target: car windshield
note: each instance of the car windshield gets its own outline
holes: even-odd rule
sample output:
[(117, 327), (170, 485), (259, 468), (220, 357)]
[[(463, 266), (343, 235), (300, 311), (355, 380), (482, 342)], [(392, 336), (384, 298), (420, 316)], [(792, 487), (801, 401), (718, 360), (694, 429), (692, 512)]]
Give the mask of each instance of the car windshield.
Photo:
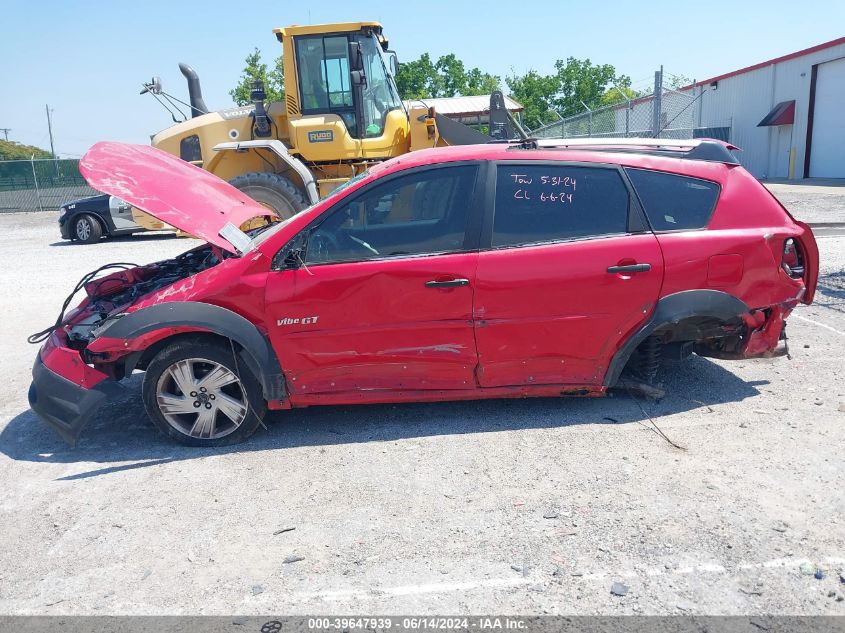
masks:
[[(255, 248), (277, 232), (289, 224), (296, 216), (295, 215), (282, 221), (262, 226), (247, 232), (252, 239), (251, 248)], [(299, 213), (309, 210), (318, 204), (335, 200), (346, 190), (369, 175), (369, 170), (365, 170), (352, 178), (335, 189), (327, 196), (316, 203), (311, 205)]]

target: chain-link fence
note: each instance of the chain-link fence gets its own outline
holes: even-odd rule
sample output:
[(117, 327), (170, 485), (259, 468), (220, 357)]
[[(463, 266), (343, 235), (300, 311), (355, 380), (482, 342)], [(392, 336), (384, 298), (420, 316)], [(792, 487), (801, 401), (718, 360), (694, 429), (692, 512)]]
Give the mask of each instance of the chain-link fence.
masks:
[(28, 160), (0, 161), (0, 212), (33, 211), (45, 211), (56, 210), (64, 203), (88, 196), (97, 195), (99, 192), (88, 186), (79, 172), (78, 159), (40, 159)]
[(656, 98), (654, 93), (600, 108), (583, 112), (543, 126), (531, 132), (532, 136), (540, 138), (620, 138), (635, 137), (684, 139), (689, 138), (716, 138), (730, 142), (731, 130), (730, 121), (716, 127), (701, 127), (697, 125), (699, 101), (690, 93), (673, 90), (661, 90)]

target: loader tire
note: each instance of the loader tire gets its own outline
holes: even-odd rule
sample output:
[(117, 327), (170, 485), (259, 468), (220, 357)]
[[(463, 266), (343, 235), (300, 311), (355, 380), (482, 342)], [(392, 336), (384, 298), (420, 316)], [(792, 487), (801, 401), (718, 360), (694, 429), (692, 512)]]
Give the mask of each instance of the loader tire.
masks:
[(287, 219), (308, 207), (309, 205), (303, 192), (289, 179), (281, 175), (268, 172), (253, 172), (236, 176), (229, 183), (252, 198), (257, 202), (275, 211), (281, 220)]

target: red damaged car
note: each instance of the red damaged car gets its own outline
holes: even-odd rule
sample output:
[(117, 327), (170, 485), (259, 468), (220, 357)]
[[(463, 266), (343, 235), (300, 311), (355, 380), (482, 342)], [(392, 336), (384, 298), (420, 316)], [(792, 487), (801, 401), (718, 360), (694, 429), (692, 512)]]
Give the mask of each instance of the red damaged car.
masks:
[(143, 397), (149, 417), (167, 435), (184, 444), (208, 446), (239, 442), (257, 430), (266, 411), (326, 404), (375, 403), (536, 396), (603, 395), (626, 374), (648, 382), (662, 359), (696, 354), (728, 360), (783, 354), (785, 319), (799, 302), (811, 303), (818, 275), (818, 250), (810, 227), (794, 219), (735, 159), (728, 144), (714, 141), (612, 140), (542, 141), (425, 150), (380, 163), (293, 218), (247, 235), (236, 227), (267, 210), (211, 174), (153, 148), (112, 143), (95, 144), (80, 163), (87, 182), (208, 243), (172, 259), (140, 267), (115, 263), (87, 275), (79, 285), (88, 296), (32, 341), (45, 340), (35, 364), (29, 398), (32, 409), (72, 444), (99, 405), (135, 370), (144, 370)]

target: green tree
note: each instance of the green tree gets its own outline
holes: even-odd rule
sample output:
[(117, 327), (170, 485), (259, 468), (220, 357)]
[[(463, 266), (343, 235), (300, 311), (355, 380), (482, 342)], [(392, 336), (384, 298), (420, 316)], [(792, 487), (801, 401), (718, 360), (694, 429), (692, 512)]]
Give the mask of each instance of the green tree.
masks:
[(11, 141), (0, 140), (0, 160), (28, 160), (33, 156), (38, 159), (51, 158), (52, 156), (50, 152), (34, 146), (26, 145)]
[[(523, 119), (528, 128), (535, 128), (558, 119), (558, 114), (563, 117), (585, 112), (585, 105), (592, 110), (613, 102), (612, 90), (614, 85), (624, 89), (630, 89), (630, 78), (624, 75), (617, 75), (615, 68), (609, 64), (595, 65), (589, 59), (581, 60), (571, 57), (564, 60), (557, 60), (554, 65), (555, 73), (548, 75), (542, 75), (532, 69), (524, 75), (513, 75), (506, 79), (512, 97), (524, 106)], [(619, 95), (619, 101), (625, 100)]]
[(472, 68), (466, 74), (466, 82), (465, 93), (467, 96), (478, 95), (485, 95), (501, 89), (501, 81), (500, 77), (485, 73), (476, 68)]
[(669, 73), (664, 73), (664, 79), (663, 86), (671, 90), (679, 90), (680, 88), (688, 86), (695, 82), (694, 80), (684, 75), (673, 75)]
[(263, 81), (268, 103), (276, 102), (284, 100), (284, 74), (283, 59), (280, 55), (274, 63), (273, 68), (268, 70), (267, 64), (261, 61), (261, 53), (257, 47), (245, 59), (245, 66), (240, 78), (238, 85), (228, 92), (237, 106), (243, 106), (251, 104), (250, 93), (252, 86), (252, 82), (259, 79)]
[(529, 70), (525, 75), (513, 75), (506, 78), (506, 82), (509, 88), (510, 96), (524, 107), (522, 115), (523, 122), (529, 129), (534, 129), (559, 118), (553, 111), (552, 103), (559, 87), (558, 79), (554, 76), (544, 76), (533, 70)]
[(469, 96), (488, 94), (499, 88), (501, 82), (499, 77), (486, 73), (475, 67), (467, 70), (465, 64), (452, 53), (440, 57), (434, 63), (428, 53), (424, 53), (419, 59), (401, 63), (396, 81), (402, 99), (422, 99), (444, 97)]
[(629, 87), (631, 82), (629, 77), (622, 75), (617, 75), (614, 67), (610, 64), (595, 65), (588, 59), (582, 61), (569, 56), (566, 61), (558, 60), (555, 64), (556, 73), (559, 83), (559, 91), (553, 100), (554, 108), (564, 116), (568, 116), (586, 111), (583, 104), (592, 109), (602, 106), (602, 98), (612, 86)]
[(403, 99), (423, 99), (433, 97), (438, 89), (436, 82), (437, 71), (428, 53), (424, 53), (419, 59), (401, 63), (396, 78), (397, 85), (400, 95)]
[(465, 67), (462, 61), (457, 59), (453, 52), (439, 58), (435, 65), (439, 82), (439, 96), (448, 97), (453, 97), (465, 94), (466, 86), (466, 74)]
[(614, 105), (620, 103), (631, 101), (643, 95), (628, 86), (613, 86), (605, 91), (601, 98), (600, 102), (602, 106)]

